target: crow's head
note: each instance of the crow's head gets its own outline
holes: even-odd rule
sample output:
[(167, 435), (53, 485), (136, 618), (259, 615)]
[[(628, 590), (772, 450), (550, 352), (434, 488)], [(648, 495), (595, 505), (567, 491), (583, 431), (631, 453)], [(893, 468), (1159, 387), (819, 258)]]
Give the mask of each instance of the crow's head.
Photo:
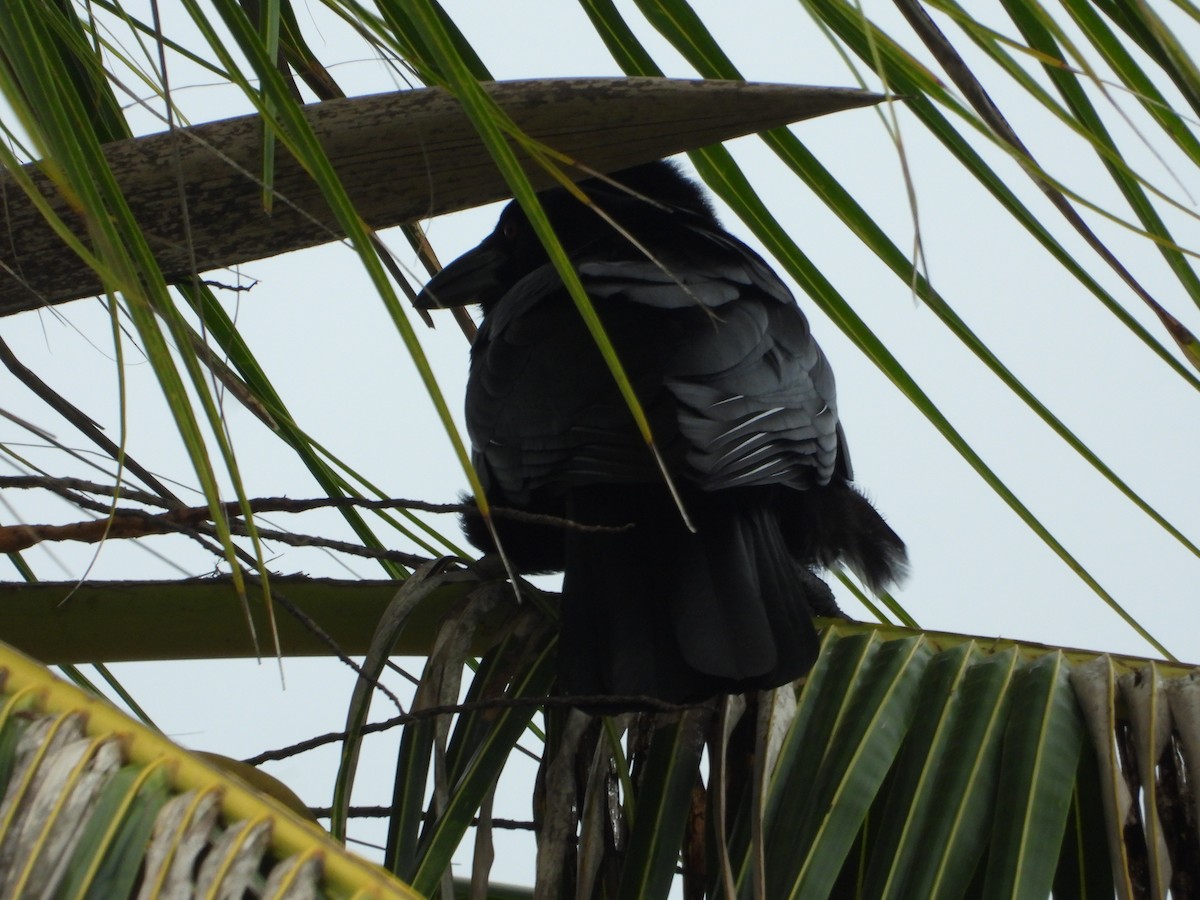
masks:
[[(689, 223), (718, 228), (716, 217), (700, 188), (668, 161), (656, 161), (614, 173), (608, 182), (593, 178), (577, 184), (595, 207), (585, 204), (563, 187), (542, 191), (537, 196), (568, 256), (601, 247), (628, 248), (630, 237), (642, 245), (654, 245), (680, 225)], [(487, 313), (516, 282), (548, 262), (548, 255), (521, 207), (514, 200), (505, 207), (493, 232), (479, 245), (445, 267), (426, 286), (416, 300), (421, 308), (455, 307), (479, 302)]]

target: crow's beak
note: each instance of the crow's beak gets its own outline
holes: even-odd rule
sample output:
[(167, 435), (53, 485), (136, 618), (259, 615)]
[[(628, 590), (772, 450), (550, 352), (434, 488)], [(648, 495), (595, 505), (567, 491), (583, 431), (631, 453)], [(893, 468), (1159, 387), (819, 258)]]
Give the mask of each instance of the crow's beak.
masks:
[(488, 239), (478, 246), (446, 266), (430, 280), (416, 298), (416, 307), (424, 309), (450, 308), (497, 299), (502, 287), (499, 278), (499, 272), (507, 256)]

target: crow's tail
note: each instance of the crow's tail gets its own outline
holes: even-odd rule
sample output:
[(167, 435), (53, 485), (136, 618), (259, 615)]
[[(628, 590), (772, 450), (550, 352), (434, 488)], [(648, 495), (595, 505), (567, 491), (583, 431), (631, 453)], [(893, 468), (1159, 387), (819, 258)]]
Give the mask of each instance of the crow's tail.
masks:
[(796, 565), (785, 543), (773, 505), (717, 494), (690, 493), (685, 502), (698, 531), (688, 532), (667, 493), (657, 486), (609, 486), (571, 491), (567, 517), (582, 525), (633, 526), (621, 531), (591, 532), (574, 530), (567, 532), (560, 654), (561, 683), (566, 694), (644, 696), (674, 702), (694, 701), (719, 693), (776, 687), (807, 673), (817, 655), (818, 638), (811, 620), (811, 608), (828, 609), (834, 603), (827, 587), (807, 569)]

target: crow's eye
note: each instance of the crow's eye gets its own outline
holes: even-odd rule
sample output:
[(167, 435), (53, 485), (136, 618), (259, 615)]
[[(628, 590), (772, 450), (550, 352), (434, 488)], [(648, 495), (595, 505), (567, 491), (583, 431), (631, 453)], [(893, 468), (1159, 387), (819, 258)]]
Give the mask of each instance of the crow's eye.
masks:
[(501, 234), (506, 241), (515, 241), (518, 235), (518, 227), (515, 221), (510, 220), (503, 223), (501, 227)]

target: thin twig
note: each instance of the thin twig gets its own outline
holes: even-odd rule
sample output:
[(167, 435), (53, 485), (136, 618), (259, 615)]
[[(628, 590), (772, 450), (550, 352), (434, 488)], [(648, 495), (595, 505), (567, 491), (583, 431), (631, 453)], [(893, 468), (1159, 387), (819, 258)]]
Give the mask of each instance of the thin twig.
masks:
[[(106, 496), (119, 496), (125, 493), (117, 489), (80, 480), (33, 476), (0, 476), (0, 487), (29, 488), (39, 487), (59, 493), (78, 505), (104, 514), (104, 518), (60, 525), (42, 524), (23, 524), (0, 527), (0, 552), (18, 552), (41, 542), (70, 540), (93, 543), (109, 538), (136, 538), (150, 535), (196, 530), (209, 534), (212, 511), (208, 506), (171, 508), (161, 513), (95, 504), (67, 492), (82, 490)], [(475, 509), (474, 504), (436, 504), (420, 501), (393, 499), (370, 500), (350, 497), (295, 499), (287, 498), (256, 498), (246, 501), (252, 513), (302, 512), (316, 509), (352, 507), (370, 509), (406, 508), (432, 512), (467, 512)], [(421, 564), (423, 557), (322, 538), (277, 531), (258, 531), (260, 536), (297, 546), (318, 546), (368, 558), (393, 560), (406, 565)], [(618, 532), (632, 527), (589, 525), (559, 517), (496, 507), (495, 512), (500, 518), (588, 532)], [(243, 535), (246, 529), (239, 523), (243, 508), (238, 502), (227, 502), (221, 505), (231, 530)], [(130, 499), (161, 507), (166, 504), (146, 493), (138, 492)]]
[[(383, 818), (390, 817), (394, 811), (390, 806), (352, 806), (347, 811), (348, 818)], [(501, 829), (537, 831), (537, 823), (532, 821), (490, 818), (492, 827)], [(309, 812), (316, 818), (329, 818), (331, 814), (331, 807), (309, 807)], [(479, 824), (479, 818), (475, 816), (472, 820), (473, 827)]]
[(5, 342), (0, 338), (0, 360), (11, 373), (49, 406), (65, 418), (85, 436), (114, 459), (123, 462), (125, 467), (170, 504), (181, 504), (180, 500), (150, 472), (139, 464), (103, 433), (97, 424), (88, 416), (55, 391), (19, 361)]
[[(364, 725), (360, 731), (362, 735), (380, 732), (432, 718), (482, 710), (509, 709), (529, 707), (549, 707), (593, 709), (616, 709), (666, 713), (677, 712), (705, 706), (711, 701), (683, 705), (673, 704), (645, 695), (571, 695), (550, 697), (502, 697), (426, 708), (378, 722)], [(258, 766), (266, 762), (282, 760), (333, 743), (346, 740), (346, 732), (330, 732), (279, 749), (266, 751), (243, 760), (248, 765)]]

